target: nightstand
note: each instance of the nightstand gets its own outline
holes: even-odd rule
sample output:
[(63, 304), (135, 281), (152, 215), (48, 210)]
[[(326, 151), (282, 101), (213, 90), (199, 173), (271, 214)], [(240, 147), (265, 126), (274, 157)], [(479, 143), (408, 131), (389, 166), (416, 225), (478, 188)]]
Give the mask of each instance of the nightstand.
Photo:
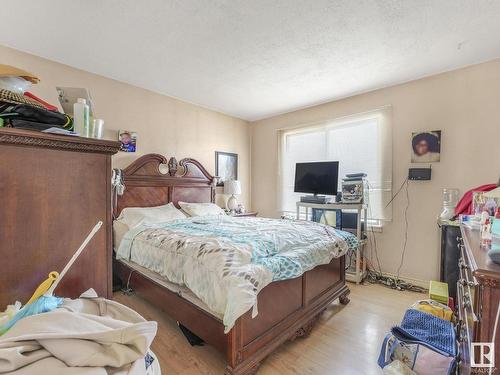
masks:
[(256, 217), (258, 214), (258, 212), (249, 211), (251, 212), (239, 213), (232, 214), (229, 216), (240, 217)]

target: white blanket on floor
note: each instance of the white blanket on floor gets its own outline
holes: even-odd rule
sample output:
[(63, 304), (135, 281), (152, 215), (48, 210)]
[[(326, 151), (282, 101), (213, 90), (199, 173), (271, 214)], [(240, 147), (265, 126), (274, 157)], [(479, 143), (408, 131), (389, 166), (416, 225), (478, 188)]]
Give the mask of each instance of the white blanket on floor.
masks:
[(65, 300), (61, 307), (51, 312), (32, 316), (22, 319), (0, 338), (0, 372), (18, 375), (38, 374), (51, 375), (65, 374), (72, 375), (141, 375), (146, 373), (144, 358), (157, 331), (157, 323), (148, 321), (134, 311), (116, 302), (97, 297), (92, 289), (76, 300), (69, 299)]

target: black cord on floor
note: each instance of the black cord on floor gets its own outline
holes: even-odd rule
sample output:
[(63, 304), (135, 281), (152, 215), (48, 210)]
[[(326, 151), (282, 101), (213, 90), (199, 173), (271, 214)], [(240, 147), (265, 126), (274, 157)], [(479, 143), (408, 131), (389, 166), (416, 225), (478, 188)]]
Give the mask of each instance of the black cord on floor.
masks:
[(133, 273), (136, 272), (135, 270), (131, 270), (128, 277), (126, 286), (125, 287), (121, 289), (122, 293), (126, 295), (130, 295), (134, 292), (133, 290), (130, 286), (130, 281)]
[(423, 288), (393, 277), (380, 275), (376, 272), (370, 269), (367, 276), (366, 281), (373, 284), (377, 283), (396, 290), (403, 291), (409, 291), (421, 293), (426, 293), (427, 289)]

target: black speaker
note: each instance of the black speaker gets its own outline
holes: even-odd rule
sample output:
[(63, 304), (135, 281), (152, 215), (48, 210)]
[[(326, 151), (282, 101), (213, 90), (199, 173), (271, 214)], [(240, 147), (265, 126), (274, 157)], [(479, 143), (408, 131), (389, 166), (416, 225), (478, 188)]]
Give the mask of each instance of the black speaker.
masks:
[[(342, 212), (342, 228), (340, 229), (345, 230), (351, 232), (356, 233), (357, 228), (357, 224), (358, 214), (353, 212)], [(365, 229), (365, 225), (364, 221), (361, 221), (361, 227), (362, 233)]]

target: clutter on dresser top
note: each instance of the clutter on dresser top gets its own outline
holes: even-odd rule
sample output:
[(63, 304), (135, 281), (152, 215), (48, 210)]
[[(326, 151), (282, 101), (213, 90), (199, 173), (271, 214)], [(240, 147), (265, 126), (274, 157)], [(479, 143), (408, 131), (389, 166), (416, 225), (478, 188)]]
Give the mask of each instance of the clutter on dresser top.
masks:
[(462, 197), (457, 204), (458, 189), (453, 189), (447, 188), (443, 189), (443, 208), (438, 220), (438, 224), (443, 225), (449, 225), (455, 223), (466, 223), (466, 225), (479, 230), (481, 246), (487, 251), (488, 255), (493, 262), (500, 263), (500, 189), (499, 184), (485, 184), (469, 190)]
[(6, 127), (64, 135), (76, 135), (93, 138), (102, 139), (104, 131), (104, 121), (100, 119), (93, 119), (87, 102), (91, 99), (83, 98), (72, 99), (66, 92), (89, 93), (87, 89), (58, 88), (60, 102), (65, 104), (63, 108), (72, 108), (64, 113), (60, 112), (57, 107), (47, 102), (28, 91), (32, 86), (40, 81), (38, 77), (21, 69), (12, 66), (0, 64), (0, 127)]

